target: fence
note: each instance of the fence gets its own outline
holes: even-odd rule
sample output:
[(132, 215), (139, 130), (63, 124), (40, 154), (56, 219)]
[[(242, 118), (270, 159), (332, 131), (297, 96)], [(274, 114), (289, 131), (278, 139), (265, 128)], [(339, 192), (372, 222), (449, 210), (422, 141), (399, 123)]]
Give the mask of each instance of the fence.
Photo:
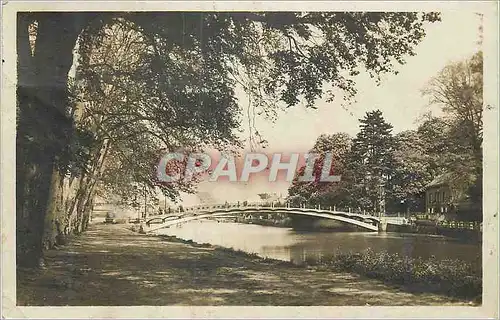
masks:
[(480, 222), (455, 221), (440, 221), (439, 223), (438, 221), (438, 226), (445, 228), (454, 229), (478, 230), (479, 230), (483, 229)]

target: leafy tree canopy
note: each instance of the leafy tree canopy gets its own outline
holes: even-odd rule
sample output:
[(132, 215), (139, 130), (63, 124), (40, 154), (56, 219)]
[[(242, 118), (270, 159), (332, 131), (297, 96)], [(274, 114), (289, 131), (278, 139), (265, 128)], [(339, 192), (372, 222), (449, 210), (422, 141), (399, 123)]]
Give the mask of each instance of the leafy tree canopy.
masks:
[[(252, 107), (260, 113), (271, 114), (278, 103), (293, 107), (303, 98), (308, 106), (313, 106), (315, 100), (322, 96), (326, 84), (332, 100), (334, 89), (343, 90), (345, 100), (349, 101), (356, 93), (354, 76), (364, 69), (379, 81), (381, 73), (394, 72), (394, 63), (404, 63), (404, 57), (415, 54), (413, 50), (425, 35), (424, 23), (439, 21), (439, 15), (432, 13), (328, 13), (321, 12), (257, 13), (199, 12), (133, 13), (92, 14), (80, 38), (78, 78), (82, 81), (79, 89), (85, 103), (92, 128), (100, 138), (110, 140), (114, 167), (109, 160), (105, 172), (107, 177), (120, 176), (119, 180), (112, 178), (107, 183), (122, 181), (128, 174), (130, 181), (152, 182), (144, 165), (154, 163), (158, 157), (157, 150), (200, 149), (208, 145), (226, 149), (239, 143), (234, 131), (240, 127), (240, 113), (235, 94), (236, 87), (241, 86), (249, 96)], [(170, 188), (169, 194), (178, 194)]]

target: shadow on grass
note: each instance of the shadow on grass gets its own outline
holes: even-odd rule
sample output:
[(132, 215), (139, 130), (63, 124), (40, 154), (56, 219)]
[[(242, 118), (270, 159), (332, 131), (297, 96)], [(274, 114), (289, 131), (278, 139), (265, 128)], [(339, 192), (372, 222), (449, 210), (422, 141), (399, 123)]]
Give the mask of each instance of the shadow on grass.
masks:
[(75, 306), (140, 305), (274, 305), (410, 305), (461, 304), (450, 298), (431, 294), (416, 295), (388, 286), (377, 280), (363, 278), (356, 275), (318, 268), (308, 268), (270, 259), (263, 259), (247, 253), (224, 248), (218, 248), (205, 244), (200, 245), (173, 238), (148, 236), (135, 234), (120, 226), (96, 226), (80, 237), (72, 240), (63, 248), (48, 251), (46, 255), (46, 269), (37, 271), (18, 270), (18, 305), (71, 305)]

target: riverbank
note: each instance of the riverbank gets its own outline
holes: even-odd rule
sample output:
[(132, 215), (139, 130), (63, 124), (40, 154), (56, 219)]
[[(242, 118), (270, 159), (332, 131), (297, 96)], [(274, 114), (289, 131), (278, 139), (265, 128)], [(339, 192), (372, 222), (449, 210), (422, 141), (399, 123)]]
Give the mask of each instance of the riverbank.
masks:
[(19, 270), (17, 285), (17, 305), (51, 305), (105, 306), (114, 305), (236, 305), (335, 305), (339, 306), (358, 305), (471, 305), (467, 302), (436, 294), (405, 291), (385, 284), (380, 281), (345, 272), (334, 272), (326, 268), (298, 266), (285, 262), (261, 258), (241, 252), (216, 247), (206, 244), (195, 244), (173, 238), (143, 235), (127, 230), (125, 225), (112, 225), (96, 224), (78, 238), (70, 239), (64, 247), (46, 252), (46, 268), (38, 271)]
[(435, 235), (458, 239), (465, 242), (474, 243), (482, 243), (482, 232), (478, 230), (460, 229), (455, 229), (439, 226), (435, 224), (426, 224), (404, 225), (388, 225), (387, 232), (409, 233), (422, 234)]
[[(407, 291), (431, 292), (481, 303), (482, 297), (482, 269), (480, 264), (468, 262), (458, 259), (438, 259), (433, 256), (426, 258), (413, 258), (397, 254), (391, 254), (386, 251), (376, 252), (370, 249), (357, 252), (336, 251), (332, 247), (332, 254), (327, 254), (323, 256), (293, 262), (278, 260), (274, 261), (289, 265), (298, 264), (305, 267), (314, 267), (335, 272), (353, 272), (357, 274), (382, 281), (387, 284), (399, 287)], [(183, 243), (198, 247), (212, 247), (216, 249), (247, 257), (259, 258), (258, 254), (250, 254), (243, 251), (213, 245), (206, 243), (197, 243), (190, 240), (181, 239), (175, 236), (157, 235), (163, 240)], [(133, 226), (132, 231), (138, 231)], [(274, 259), (263, 259), (271, 261)]]
[[(402, 225), (388, 224), (386, 232), (409, 233), (431, 235), (436, 235), (460, 240), (464, 242), (473, 243), (482, 243), (482, 232), (478, 230), (452, 228), (446, 227), (433, 223), (427, 224), (406, 224)], [(348, 225), (329, 219), (318, 219), (311, 223), (305, 223), (302, 225), (294, 225), (291, 219), (255, 219), (236, 219), (237, 223), (261, 225), (262, 226), (269, 226), (281, 228), (293, 228), (296, 230), (324, 231), (336, 230), (336, 232), (341, 231), (359, 231), (365, 230), (352, 225)]]

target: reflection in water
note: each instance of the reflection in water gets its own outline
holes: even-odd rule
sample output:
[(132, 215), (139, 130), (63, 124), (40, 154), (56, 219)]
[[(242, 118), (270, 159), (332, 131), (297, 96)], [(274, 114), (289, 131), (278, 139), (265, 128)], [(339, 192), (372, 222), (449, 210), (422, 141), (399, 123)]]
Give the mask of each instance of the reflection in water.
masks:
[(462, 243), (454, 239), (428, 235), (391, 233), (379, 234), (375, 232), (311, 232), (295, 231), (291, 229), (233, 223), (218, 223), (214, 221), (205, 220), (192, 222), (178, 226), (158, 231), (158, 233), (171, 235), (201, 243), (207, 243), (241, 250), (251, 253), (256, 253), (263, 257), (278, 259), (300, 263), (306, 260), (317, 260), (331, 255), (337, 252), (361, 252), (367, 249), (375, 251), (385, 251), (405, 256), (427, 258), (434, 256), (439, 259), (457, 259), (480, 264), (481, 245)]

